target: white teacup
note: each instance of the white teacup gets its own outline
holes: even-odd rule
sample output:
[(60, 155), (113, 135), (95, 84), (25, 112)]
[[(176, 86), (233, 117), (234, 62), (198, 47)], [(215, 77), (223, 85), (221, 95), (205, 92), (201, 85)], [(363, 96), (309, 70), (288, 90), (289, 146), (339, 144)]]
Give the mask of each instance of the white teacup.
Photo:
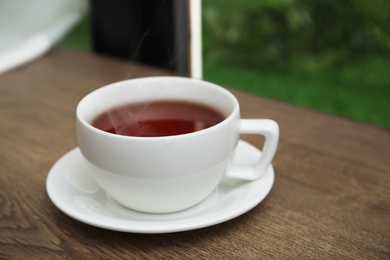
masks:
[[(92, 175), (99, 185), (115, 200), (126, 207), (139, 211), (153, 213), (165, 213), (183, 210), (197, 204), (207, 197), (217, 186), (225, 174), (229, 177), (247, 180), (256, 180), (261, 178), (266, 169), (271, 163), (278, 145), (279, 129), (277, 123), (268, 119), (240, 119), (239, 102), (228, 90), (214, 84), (199, 80), (177, 77), (150, 77), (123, 81), (105, 86), (90, 93), (81, 100), (77, 108), (77, 132), (79, 148)], [(125, 104), (155, 100), (184, 100), (208, 105), (220, 111), (226, 117), (223, 121), (209, 128), (187, 134), (158, 137), (136, 137), (113, 134), (98, 129), (91, 125), (92, 120), (103, 112)], [(246, 167), (230, 165), (241, 133), (265, 135), (265, 143), (261, 157), (256, 164)]]

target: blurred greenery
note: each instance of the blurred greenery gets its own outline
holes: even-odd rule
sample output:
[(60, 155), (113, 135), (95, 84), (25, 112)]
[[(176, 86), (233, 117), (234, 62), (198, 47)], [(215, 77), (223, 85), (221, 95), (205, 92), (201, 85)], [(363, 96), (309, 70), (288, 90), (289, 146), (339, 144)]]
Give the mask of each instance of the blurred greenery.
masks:
[(90, 17), (88, 13), (86, 13), (78, 24), (60, 41), (59, 45), (62, 46), (81, 50), (89, 52), (91, 52), (93, 47), (92, 46), (92, 35), (91, 30)]
[[(387, 0), (269, 0), (202, 0), (203, 55), (204, 79), (294, 104), (385, 127), (390, 127), (390, 77), (388, 73), (390, 65), (390, 5)], [(61, 45), (91, 51), (90, 28), (87, 15), (80, 24), (62, 41)]]
[(203, 2), (203, 11), (204, 53), (207, 59), (217, 61), (234, 62), (246, 67), (263, 67), (275, 70), (289, 69), (293, 66), (299, 66), (306, 69), (321, 69), (344, 64), (369, 55), (390, 55), (390, 33), (388, 25), (390, 21), (390, 4), (385, 0), (343, 0), (264, 0), (260, 1), (248, 0), (209, 0)]
[(261, 0), (208, 0), (203, 2), (203, 47), (204, 79), (231, 86), (238, 86), (250, 92), (306, 107), (390, 128), (390, 77), (388, 72), (390, 67), (390, 3), (386, 0), (344, 0)]

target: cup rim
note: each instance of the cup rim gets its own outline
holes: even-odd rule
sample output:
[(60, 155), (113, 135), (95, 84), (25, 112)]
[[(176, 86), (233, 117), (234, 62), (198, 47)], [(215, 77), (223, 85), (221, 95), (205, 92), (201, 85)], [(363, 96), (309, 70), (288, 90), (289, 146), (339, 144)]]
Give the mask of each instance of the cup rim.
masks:
[[(239, 103), (236, 97), (229, 91), (223, 87), (211, 82), (206, 81), (199, 79), (189, 78), (177, 76), (152, 76), (150, 77), (143, 77), (119, 81), (109, 84), (103, 86), (92, 91), (83, 97), (79, 102), (76, 109), (76, 116), (77, 120), (85, 127), (91, 131), (106, 136), (118, 139), (131, 140), (159, 140), (176, 138), (183, 138), (187, 136), (192, 136), (205, 134), (208, 132), (213, 131), (217, 128), (231, 121), (234, 116), (240, 111)], [(81, 115), (81, 111), (83, 103), (92, 96), (103, 91), (107, 91), (108, 88), (112, 88), (116, 86), (123, 85), (129, 83), (129, 82), (134, 83), (138, 81), (151, 81), (156, 81), (161, 80), (168, 81), (166, 80), (181, 81), (187, 81), (197, 82), (202, 84), (206, 84), (211, 87), (220, 91), (228, 97), (233, 103), (233, 108), (228, 115), (219, 123), (208, 128), (184, 134), (164, 136), (149, 137), (137, 136), (131, 136), (115, 134), (104, 131), (95, 127), (90, 123)]]

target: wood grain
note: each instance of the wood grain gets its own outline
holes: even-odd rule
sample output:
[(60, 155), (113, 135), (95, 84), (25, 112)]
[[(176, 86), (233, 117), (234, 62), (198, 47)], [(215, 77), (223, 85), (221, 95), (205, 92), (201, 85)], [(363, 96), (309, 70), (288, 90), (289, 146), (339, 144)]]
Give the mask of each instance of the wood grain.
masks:
[[(79, 100), (92, 90), (112, 82), (135, 77), (168, 75), (165, 71), (100, 56), (57, 48), (39, 60), (0, 76), (0, 259), (94, 259), (98, 258), (145, 259), (167, 258), (172, 259), (302, 259), (390, 259), (390, 135), (389, 130), (301, 108), (234, 90), (231, 91), (239, 98), (243, 118), (272, 118), (280, 124), (281, 132), (279, 148), (273, 164), (276, 174), (274, 187), (266, 199), (251, 211), (231, 221), (207, 228), (170, 234), (148, 235), (115, 232), (89, 226), (66, 216), (53, 205), (46, 194), (45, 181), (50, 168), (64, 153), (77, 146), (75, 132), (75, 109)], [(263, 141), (253, 136), (245, 136), (244, 139), (260, 147)]]

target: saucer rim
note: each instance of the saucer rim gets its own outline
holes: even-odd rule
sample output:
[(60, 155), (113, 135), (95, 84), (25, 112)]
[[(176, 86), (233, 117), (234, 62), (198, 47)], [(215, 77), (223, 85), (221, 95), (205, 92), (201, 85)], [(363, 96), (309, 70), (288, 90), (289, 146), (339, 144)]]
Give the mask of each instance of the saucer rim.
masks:
[[(272, 163), (268, 168), (263, 178), (247, 183), (245, 187), (249, 189), (253, 186), (259, 187), (254, 191), (251, 190), (254, 194), (253, 198), (248, 198), (248, 191), (240, 198), (244, 202), (234, 211), (221, 214), (222, 209), (205, 215), (201, 214), (196, 217), (170, 220), (150, 221), (142, 221), (131, 219), (123, 219), (105, 216), (97, 216), (91, 215), (88, 219), (88, 214), (84, 214), (77, 211), (78, 205), (71, 206), (69, 203), (62, 202), (54, 186), (56, 179), (62, 178), (58, 175), (66, 170), (61, 170), (62, 166), (80, 156), (79, 148), (75, 147), (66, 153), (58, 159), (49, 171), (46, 181), (46, 189), (49, 197), (53, 204), (62, 212), (66, 215), (76, 220), (89, 225), (109, 230), (132, 233), (151, 234), (157, 234), (179, 232), (193, 230), (207, 227), (219, 224), (235, 218), (251, 210), (264, 200), (270, 192), (273, 186), (275, 176)], [(240, 139), (239, 143), (247, 148), (260, 153), (261, 151), (254, 146)], [(67, 186), (65, 189), (70, 190), (73, 188), (63, 175), (62, 177), (66, 180)], [(176, 212), (172, 213), (163, 214), (163, 215), (176, 214)], [(157, 215), (155, 214), (141, 213), (148, 215)]]

